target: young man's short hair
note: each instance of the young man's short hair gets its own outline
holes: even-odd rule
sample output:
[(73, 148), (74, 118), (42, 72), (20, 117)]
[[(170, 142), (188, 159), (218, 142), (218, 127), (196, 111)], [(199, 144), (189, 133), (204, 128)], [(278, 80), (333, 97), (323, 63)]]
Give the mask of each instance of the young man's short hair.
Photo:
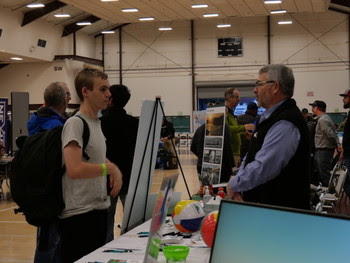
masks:
[(112, 85), (109, 90), (111, 94), (111, 97), (113, 105), (116, 106), (123, 108), (125, 107), (125, 106), (128, 102), (131, 96), (129, 89), (126, 86), (122, 85)]
[(81, 101), (85, 101), (82, 93), (82, 89), (85, 87), (90, 90), (93, 90), (94, 82), (95, 79), (100, 78), (104, 80), (108, 80), (108, 75), (105, 73), (97, 69), (86, 68), (84, 69), (78, 73), (75, 79), (75, 88), (78, 95)]

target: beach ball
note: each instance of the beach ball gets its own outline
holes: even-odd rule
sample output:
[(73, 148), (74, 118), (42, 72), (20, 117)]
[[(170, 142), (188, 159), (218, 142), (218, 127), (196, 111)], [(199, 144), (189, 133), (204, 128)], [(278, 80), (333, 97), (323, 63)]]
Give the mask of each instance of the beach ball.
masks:
[(201, 227), (201, 235), (203, 240), (208, 247), (212, 247), (213, 243), (216, 226), (218, 217), (218, 211), (215, 211), (210, 213), (203, 219)]
[(200, 202), (191, 200), (182, 200), (177, 203), (174, 208), (172, 216), (173, 221), (176, 228), (181, 232), (187, 232), (191, 233), (199, 230), (201, 225), (201, 223), (205, 215), (205, 213), (202, 206)]

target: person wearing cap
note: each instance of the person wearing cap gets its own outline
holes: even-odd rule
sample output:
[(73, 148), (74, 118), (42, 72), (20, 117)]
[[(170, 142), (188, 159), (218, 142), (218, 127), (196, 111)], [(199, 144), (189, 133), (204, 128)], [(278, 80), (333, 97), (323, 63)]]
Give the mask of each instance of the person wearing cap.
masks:
[(310, 185), (309, 178), (310, 148), (308, 132), (306, 123), (295, 101), (292, 97), (294, 92), (294, 77), (292, 69), (280, 64), (268, 65), (261, 68), (253, 91), (256, 95), (259, 106), (266, 109), (262, 114), (254, 132), (253, 133), (248, 152), (242, 163), (236, 176), (232, 177), (227, 186), (228, 198), (236, 200), (267, 204), (304, 209), (310, 209)]
[(319, 180), (323, 186), (328, 186), (330, 178), (330, 174), (332, 167), (332, 161), (335, 149), (339, 154), (342, 150), (337, 134), (334, 123), (326, 112), (326, 103), (323, 101), (317, 100), (312, 103), (308, 104), (312, 107), (312, 111), (316, 118), (317, 122), (315, 130), (315, 136), (314, 140), (315, 146), (315, 160), (319, 173)]
[(138, 129), (138, 119), (132, 116), (127, 114), (124, 108), (130, 99), (131, 95), (127, 87), (123, 85), (112, 85), (109, 90), (111, 94), (109, 106), (102, 117), (100, 117), (102, 131), (106, 139), (107, 150), (106, 155), (109, 160), (117, 165), (123, 174), (123, 184), (119, 194), (119, 196), (111, 197), (111, 205), (108, 210), (107, 227), (107, 235), (106, 242), (109, 242), (114, 239), (114, 221), (118, 197), (124, 206), (130, 180)]
[(250, 123), (249, 124), (239, 125), (237, 122), (236, 116), (234, 116), (234, 110), (239, 103), (240, 97), (239, 91), (235, 88), (227, 88), (224, 95), (225, 97), (225, 103), (227, 115), (226, 116), (226, 124), (230, 127), (231, 145), (235, 166), (239, 168), (240, 160), (241, 135), (247, 131), (255, 129), (255, 125)]
[[(344, 184), (344, 190), (348, 197), (350, 197), (350, 116), (350, 111), (349, 111), (344, 127), (342, 145), (343, 151), (341, 156), (340, 159), (344, 160), (347, 170), (347, 177)], [(343, 94), (339, 94), (343, 99), (343, 108), (345, 109), (349, 109), (350, 107), (350, 89), (346, 89)]]
[[(250, 123), (255, 125), (258, 119), (257, 115), (258, 111), (258, 107), (256, 103), (254, 102), (250, 102), (247, 104), (247, 108), (244, 114), (238, 116), (237, 121), (239, 125), (249, 124)], [(241, 145), (240, 152), (241, 160), (244, 158), (248, 150), (249, 142), (253, 131), (246, 131), (241, 137)]]

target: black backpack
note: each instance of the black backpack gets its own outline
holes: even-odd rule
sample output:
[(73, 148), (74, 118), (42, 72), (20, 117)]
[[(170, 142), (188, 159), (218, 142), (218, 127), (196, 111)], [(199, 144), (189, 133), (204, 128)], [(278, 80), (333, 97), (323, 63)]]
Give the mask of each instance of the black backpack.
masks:
[[(63, 126), (59, 126), (48, 130), (26, 137), (22, 146), (16, 153), (11, 165), (11, 173), (10, 180), (11, 194), (13, 199), (19, 207), (15, 212), (23, 212), (28, 223), (35, 226), (42, 226), (48, 224), (58, 218), (64, 208), (64, 204), (62, 192), (62, 177), (66, 169), (62, 164), (62, 146), (61, 137)], [(88, 125), (84, 119), (78, 116), (82, 120), (84, 125), (83, 136), (83, 157), (88, 160), (89, 158), (85, 151), (87, 145), (90, 137), (90, 131)]]

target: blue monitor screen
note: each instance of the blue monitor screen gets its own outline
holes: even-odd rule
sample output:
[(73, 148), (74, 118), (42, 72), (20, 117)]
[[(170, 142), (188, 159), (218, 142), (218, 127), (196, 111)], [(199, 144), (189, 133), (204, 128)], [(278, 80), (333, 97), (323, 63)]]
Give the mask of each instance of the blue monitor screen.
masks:
[(242, 263), (314, 263), (349, 262), (350, 218), (338, 217), (295, 210), (290, 210), (282, 208), (254, 205), (241, 202), (222, 201), (220, 209), (218, 223), (210, 262), (215, 263), (227, 262)]
[[(250, 102), (255, 102), (257, 105), (257, 100), (253, 97), (241, 97), (239, 103), (235, 109), (234, 114), (236, 116), (240, 116), (238, 115), (244, 114), (247, 108), (247, 104)], [(220, 104), (224, 105), (225, 104), (225, 100), (223, 99), (199, 99), (198, 104), (198, 109), (199, 111), (204, 110), (208, 109), (207, 108), (208, 103)], [(261, 115), (265, 109), (263, 107), (259, 107), (258, 110), (258, 115)]]
[[(257, 100), (255, 98), (247, 97), (241, 97), (239, 103), (235, 109), (234, 114), (236, 116), (238, 116), (244, 114), (247, 108), (247, 104), (250, 102), (255, 102), (258, 106)], [(259, 107), (258, 110), (258, 115), (261, 115), (265, 109), (261, 107)]]

